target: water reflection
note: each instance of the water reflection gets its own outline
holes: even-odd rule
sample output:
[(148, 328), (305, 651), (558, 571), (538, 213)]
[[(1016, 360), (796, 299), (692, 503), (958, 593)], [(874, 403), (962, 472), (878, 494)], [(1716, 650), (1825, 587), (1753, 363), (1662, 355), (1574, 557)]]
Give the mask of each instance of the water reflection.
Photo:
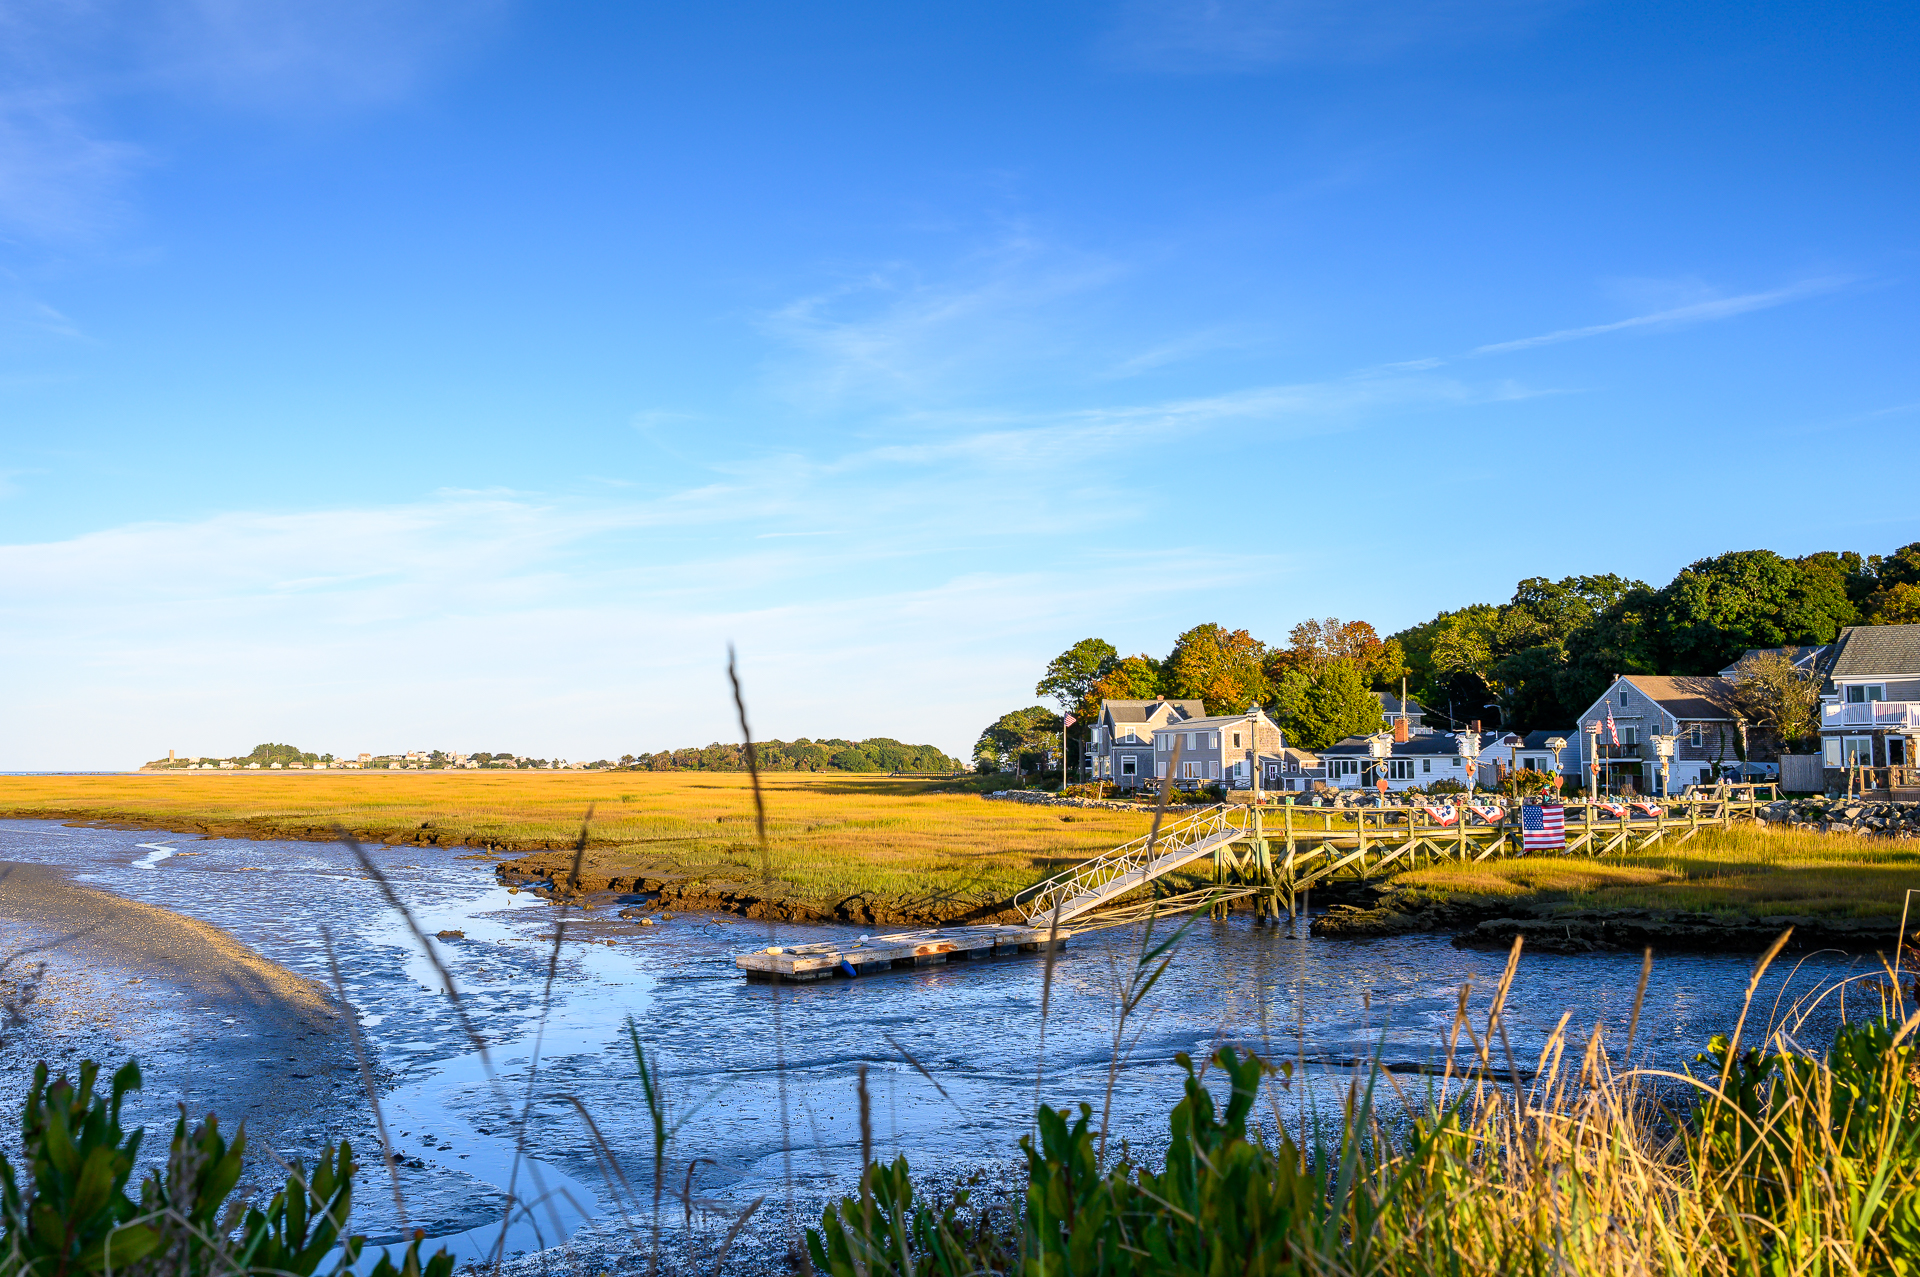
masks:
[[(1137, 929), (1079, 937), (1056, 963), (1042, 1047), (1043, 962), (1015, 957), (784, 989), (742, 980), (730, 959), (745, 948), (829, 938), (847, 929), (684, 916), (644, 929), (603, 909), (575, 917), (546, 1003), (555, 909), (495, 885), (490, 864), (458, 849), (369, 849), (426, 932), (464, 932), (434, 943), (489, 1051), (490, 1072), (461, 1030), (430, 964), (343, 847), (320, 843), (156, 840), (149, 834), (0, 821), (0, 858), (66, 864), (97, 885), (223, 926), (276, 962), (326, 982), (321, 924), (333, 929), (350, 997), (388, 1082), (388, 1122), (411, 1165), (404, 1175), (410, 1221), (443, 1236), (478, 1228), (489, 1245), (511, 1180), (519, 1114), (526, 1106), (540, 1189), (554, 1205), (514, 1248), (548, 1243), (615, 1205), (575, 1101), (588, 1110), (635, 1182), (648, 1183), (651, 1127), (624, 1028), (628, 1019), (667, 1071), (676, 1156), (668, 1177), (717, 1209), (736, 1209), (762, 1194), (780, 1200), (791, 1177), (804, 1195), (846, 1184), (859, 1160), (855, 1075), (868, 1067), (877, 1153), (938, 1171), (1011, 1157), (1036, 1102), (1102, 1104), (1112, 1059), (1114, 993), (1140, 952)], [(1224, 1041), (1247, 1044), (1344, 1084), (1344, 1062), (1373, 1059), (1407, 1067), (1439, 1058), (1465, 982), (1480, 1024), (1506, 955), (1458, 949), (1438, 935), (1336, 943), (1239, 919), (1195, 922), (1129, 1029), (1130, 1055), (1113, 1082), (1113, 1132), (1138, 1147), (1154, 1146), (1179, 1083), (1175, 1053), (1205, 1054)], [(1508, 1004), (1508, 1041), (1522, 1064), (1535, 1060), (1565, 1013), (1577, 1042), (1596, 1030), (1623, 1044), (1638, 975), (1639, 955), (1524, 955)], [(1635, 1062), (1675, 1069), (1737, 1016), (1752, 956), (1678, 953), (1657, 960), (1642, 1013)], [(1819, 954), (1769, 973), (1758, 1002), (1763, 1020), (1783, 988), (1801, 989), (1873, 966), (1871, 960)], [(398, 1226), (382, 1190), (370, 1181), (357, 1197), (356, 1226), (377, 1236)], [(1296, 1091), (1302, 1106), (1324, 1101), (1309, 1084)], [(349, 1132), (366, 1149), (370, 1123)]]

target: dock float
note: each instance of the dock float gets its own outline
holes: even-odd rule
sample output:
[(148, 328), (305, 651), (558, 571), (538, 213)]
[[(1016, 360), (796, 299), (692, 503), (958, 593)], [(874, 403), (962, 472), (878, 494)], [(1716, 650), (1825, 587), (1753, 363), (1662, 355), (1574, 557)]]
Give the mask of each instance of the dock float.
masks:
[(861, 937), (855, 940), (776, 946), (737, 956), (734, 963), (749, 977), (787, 983), (867, 976), (896, 969), (941, 965), (952, 960), (980, 960), (1046, 950), (1051, 935), (1054, 948), (1063, 948), (1072, 934), (1069, 930), (1021, 925), (976, 925)]

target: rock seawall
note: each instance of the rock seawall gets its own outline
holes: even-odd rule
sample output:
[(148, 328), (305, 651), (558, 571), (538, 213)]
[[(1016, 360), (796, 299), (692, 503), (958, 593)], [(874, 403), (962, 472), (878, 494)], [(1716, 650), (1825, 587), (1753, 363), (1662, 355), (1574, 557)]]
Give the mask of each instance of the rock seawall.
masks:
[(1920, 802), (1815, 798), (1784, 799), (1762, 806), (1756, 814), (1764, 822), (1802, 831), (1856, 834), (1903, 839), (1920, 837)]

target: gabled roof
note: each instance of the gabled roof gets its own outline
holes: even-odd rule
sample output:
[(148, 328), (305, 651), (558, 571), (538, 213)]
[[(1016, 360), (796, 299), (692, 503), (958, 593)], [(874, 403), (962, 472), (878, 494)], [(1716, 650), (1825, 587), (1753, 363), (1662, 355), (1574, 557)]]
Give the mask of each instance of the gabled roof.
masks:
[(1398, 714), (1403, 712), (1413, 715), (1423, 715), (1429, 712), (1425, 706), (1410, 697), (1405, 702), (1405, 710), (1400, 698), (1388, 691), (1377, 691), (1372, 693), (1380, 700), (1383, 714)]
[[(1422, 756), (1454, 756), (1459, 753), (1458, 746), (1451, 734), (1423, 734), (1411, 736), (1407, 742), (1393, 742), (1392, 757)], [(1369, 736), (1347, 737), (1321, 751), (1322, 755), (1369, 756)]]
[(1762, 655), (1775, 654), (1785, 656), (1796, 668), (1807, 669), (1815, 666), (1829, 650), (1829, 645), (1803, 645), (1761, 649), (1748, 649), (1730, 665), (1719, 671), (1720, 677), (1732, 679), (1736, 677), (1742, 666)]
[(1149, 721), (1153, 714), (1163, 708), (1170, 707), (1182, 718), (1197, 718), (1205, 713), (1203, 701), (1196, 699), (1152, 699), (1148, 700), (1106, 700), (1102, 702), (1101, 713), (1116, 723), (1141, 723)]
[(1729, 680), (1715, 676), (1674, 676), (1624, 675), (1621, 680), (1628, 682), (1676, 719), (1732, 721), (1735, 716), (1730, 708), (1732, 685)]
[(1904, 676), (1920, 676), (1920, 624), (1847, 627), (1841, 632), (1829, 661), (1827, 672), (1830, 680)]
[[(1247, 714), (1241, 713), (1172, 721), (1155, 731), (1175, 730), (1184, 731), (1199, 729), (1215, 729), (1231, 726), (1239, 726), (1247, 723)], [(1261, 710), (1261, 721), (1273, 726), (1273, 721)]]

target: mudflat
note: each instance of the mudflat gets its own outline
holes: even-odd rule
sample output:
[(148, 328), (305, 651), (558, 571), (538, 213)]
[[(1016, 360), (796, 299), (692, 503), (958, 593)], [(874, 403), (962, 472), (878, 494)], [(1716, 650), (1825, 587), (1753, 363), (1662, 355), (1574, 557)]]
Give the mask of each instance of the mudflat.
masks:
[(39, 1060), (57, 1075), (90, 1058), (101, 1064), (103, 1076), (132, 1056), (144, 1074), (144, 1088), (130, 1103), (132, 1123), (148, 1127), (144, 1161), (164, 1156), (177, 1105), (184, 1105), (190, 1122), (215, 1113), (229, 1137), (243, 1121), (249, 1137), (249, 1179), (270, 1183), (276, 1171), (273, 1154), (311, 1157), (341, 1126), (351, 1124), (362, 1100), (345, 1010), (323, 988), (264, 958), (221, 928), (78, 883), (56, 867), (0, 861), (0, 995), (14, 1014), (0, 1036), (0, 1110), (11, 1124)]

